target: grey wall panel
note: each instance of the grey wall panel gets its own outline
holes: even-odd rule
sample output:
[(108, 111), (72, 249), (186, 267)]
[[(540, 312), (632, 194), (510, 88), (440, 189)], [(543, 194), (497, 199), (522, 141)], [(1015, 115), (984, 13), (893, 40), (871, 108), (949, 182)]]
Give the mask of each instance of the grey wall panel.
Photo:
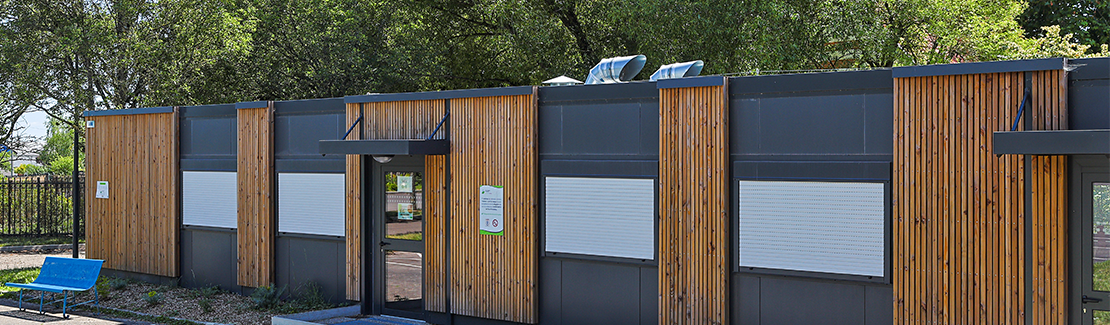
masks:
[(642, 153), (640, 134), (641, 128), (646, 127), (640, 124), (641, 103), (615, 103), (608, 104), (566, 105), (562, 106), (563, 135), (563, 152), (576, 153), (633, 154)]
[(562, 117), (563, 111), (562, 106), (555, 104), (550, 104), (546, 105), (540, 104), (538, 110), (538, 119), (537, 128), (540, 135), (538, 138), (540, 153), (560, 153), (564, 152), (563, 143), (563, 137)]
[(734, 273), (731, 279), (732, 290), (731, 299), (732, 312), (730, 320), (732, 324), (752, 325), (756, 325), (760, 324), (760, 278), (755, 276), (744, 276)]
[(232, 117), (208, 117), (186, 118), (181, 121), (181, 140), (180, 149), (182, 158), (199, 158), (203, 157), (218, 158), (229, 158), (234, 159), (237, 151), (236, 118)]
[(865, 286), (831, 282), (803, 281), (773, 277), (762, 277), (760, 281), (760, 324), (865, 324)]
[(561, 301), (562, 294), (561, 290), (562, 284), (561, 278), (562, 272), (562, 260), (550, 258), (541, 258), (540, 262), (538, 287), (540, 299), (539, 321), (541, 324), (562, 325), (562, 308)]
[(729, 78), (729, 94), (734, 97), (773, 96), (781, 96), (785, 94), (807, 92), (813, 93), (820, 92), (854, 93), (884, 91), (888, 92), (893, 86), (893, 81), (890, 70), (871, 70), (869, 71), (839, 72), (773, 75), (738, 77)]
[(888, 286), (867, 286), (865, 291), (866, 299), (866, 324), (871, 325), (877, 325), (892, 324), (894, 318), (893, 311), (893, 307), (894, 300), (892, 287)]
[(645, 177), (655, 178), (658, 174), (658, 160), (559, 160), (549, 159), (541, 161), (541, 170), (543, 175), (556, 176), (612, 176)]
[(278, 173), (278, 231), (283, 232), (335, 236), (344, 236), (345, 183), (345, 174), (311, 173)]
[(636, 267), (613, 264), (584, 262), (564, 260), (562, 264), (561, 311), (563, 324), (633, 324), (640, 323), (640, 270)]
[(589, 178), (571, 177), (545, 177), (545, 251), (641, 259), (653, 259), (655, 249), (654, 230), (655, 222), (654, 199), (654, 179)]
[(277, 236), (276, 267), (276, 284), (287, 286), (289, 294), (296, 295), (313, 285), (318, 286), (322, 295), (331, 302), (345, 302), (345, 245), (342, 240), (328, 239), (320, 239), (292, 236)]
[(297, 157), (301, 159), (322, 159), (319, 149), (319, 140), (336, 140), (341, 138), (346, 131), (345, 120), (345, 114), (322, 114), (314, 115), (300, 114), (298, 115), (276, 115), (275, 120), (275, 154), (277, 159)]
[(891, 176), (891, 161), (863, 161), (847, 160), (845, 161), (776, 161), (772, 162), (760, 161), (734, 161), (733, 166), (733, 176), (737, 178), (752, 179), (835, 180), (889, 180)]
[(237, 246), (236, 235), (235, 231), (222, 230), (182, 229), (181, 234), (181, 285), (185, 287), (193, 287), (218, 286), (222, 289), (236, 291), (240, 288), (237, 283)]
[(1071, 129), (1110, 129), (1110, 109), (1106, 109), (1110, 106), (1110, 79), (1091, 79), (1072, 81), (1069, 86), (1069, 96), (1068, 100), (1069, 110), (1069, 121)]
[(749, 267), (881, 277), (885, 276), (885, 188), (883, 183), (829, 182), (739, 181), (738, 202), (739, 267)]
[(233, 158), (231, 159), (190, 159), (184, 158), (180, 160), (180, 167), (182, 171), (212, 171), (237, 172), (237, 160)]
[(823, 154), (840, 153), (854, 153), (865, 152), (866, 125), (864, 103), (865, 95), (853, 95), (851, 96), (807, 96), (768, 98), (760, 99), (759, 118), (761, 137), (765, 145), (761, 147), (761, 153), (819, 153)]
[(276, 170), (280, 173), (344, 173), (346, 168), (344, 155), (337, 154), (335, 155), (329, 155), (324, 159), (279, 159), (275, 161)]
[(541, 155), (573, 155), (579, 158), (586, 156), (599, 156), (658, 155), (658, 91), (653, 83), (634, 83), (628, 84), (591, 86), (587, 87), (546, 87), (540, 89), (539, 116), (540, 121), (539, 136)]
[(658, 267), (646, 267), (640, 266), (640, 290), (639, 294), (640, 300), (640, 325), (651, 325), (658, 324), (658, 305)]
[(237, 210), (237, 191), (238, 185), (236, 172), (213, 172), (183, 171), (182, 176), (182, 224), (185, 225), (227, 228), (237, 228), (238, 217)]
[(893, 93), (880, 93), (878, 94), (869, 94), (865, 96), (865, 112), (866, 126), (864, 131), (865, 143), (865, 153), (874, 154), (893, 154), (893, 116), (894, 112), (893, 101)]

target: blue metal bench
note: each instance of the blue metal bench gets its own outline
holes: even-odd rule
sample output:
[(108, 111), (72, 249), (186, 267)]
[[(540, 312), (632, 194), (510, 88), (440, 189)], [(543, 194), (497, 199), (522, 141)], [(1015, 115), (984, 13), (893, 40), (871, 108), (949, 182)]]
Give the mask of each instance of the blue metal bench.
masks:
[[(31, 283), (5, 283), (5, 286), (20, 288), (19, 301), (19, 309), (23, 312), (23, 289), (43, 291), (40, 297), (40, 314), (42, 314), (44, 302), (43, 297), (47, 292), (63, 294), (63, 299), (49, 302), (54, 303), (61, 301), (63, 305), (62, 310), (64, 318), (68, 318), (67, 308), (87, 304), (94, 301), (99, 310), (98, 295), (95, 286), (104, 260), (63, 258), (59, 257), (46, 257), (38, 277)], [(73, 305), (68, 305), (68, 297), (71, 292), (76, 300), (76, 292), (89, 290), (93, 290), (95, 300)]]

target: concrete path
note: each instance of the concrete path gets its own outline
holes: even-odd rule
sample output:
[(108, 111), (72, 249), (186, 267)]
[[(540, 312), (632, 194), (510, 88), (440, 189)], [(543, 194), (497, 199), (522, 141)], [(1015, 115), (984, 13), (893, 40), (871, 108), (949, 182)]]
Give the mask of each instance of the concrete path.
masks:
[[(116, 324), (138, 324), (133, 322), (126, 322), (95, 318), (71, 314), (68, 319), (61, 317), (61, 312), (53, 313), (49, 312), (41, 315), (37, 312), (37, 304), (35, 304), (36, 310), (29, 310), (21, 311), (16, 307), (0, 304), (0, 324), (55, 324), (60, 325), (83, 324), (95, 324), (99, 325)], [(25, 303), (25, 307), (29, 306)]]

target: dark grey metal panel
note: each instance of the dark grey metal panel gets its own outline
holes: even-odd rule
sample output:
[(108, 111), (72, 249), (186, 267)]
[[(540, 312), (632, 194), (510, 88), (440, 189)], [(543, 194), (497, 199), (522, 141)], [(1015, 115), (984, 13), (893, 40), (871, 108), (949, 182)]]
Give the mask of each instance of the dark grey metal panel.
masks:
[(1061, 131), (1034, 131), (994, 132), (994, 140), (993, 153), (997, 155), (1008, 154), (1059, 155), (1080, 154), (1110, 154), (1110, 130), (1065, 130)]
[(658, 173), (658, 160), (541, 160), (541, 173), (546, 176), (599, 176), (656, 177)]
[(789, 93), (812, 92), (856, 93), (879, 92), (890, 92), (893, 86), (890, 69), (880, 69), (878, 70), (820, 73), (735, 77), (729, 79), (729, 91), (730, 97), (761, 97), (769, 95), (782, 96)]
[(182, 118), (209, 117), (229, 117), (233, 119), (236, 118), (237, 112), (234, 104), (219, 104), (216, 105), (184, 106), (180, 108), (180, 113)]
[(654, 267), (640, 267), (640, 291), (639, 295), (640, 299), (640, 325), (651, 325), (658, 324), (658, 308), (659, 304), (658, 291), (658, 269)]
[(299, 159), (317, 159), (322, 158), (318, 141), (325, 140), (338, 140), (345, 133), (345, 113), (337, 114), (325, 114), (303, 115), (279, 115), (275, 117), (275, 152), (277, 160), (301, 156)]
[(864, 133), (865, 143), (865, 152), (871, 154), (893, 154), (893, 116), (894, 112), (893, 101), (893, 92), (872, 94), (865, 95), (865, 118), (866, 120)]
[(732, 314), (730, 315), (732, 324), (752, 325), (756, 325), (760, 324), (760, 278), (755, 276), (747, 276), (735, 273), (731, 277), (732, 292), (731, 297)]
[(82, 115), (86, 117), (101, 116), (124, 115), (150, 114), (161, 113), (169, 113), (173, 112), (174, 107), (170, 107), (156, 107), (144, 108), (124, 109), (106, 110), (88, 111), (84, 111)]
[(865, 292), (866, 306), (865, 304), (866, 316), (865, 323), (868, 325), (893, 324), (893, 291), (892, 287), (868, 286)]
[(236, 234), (235, 230), (217, 229), (208, 229), (197, 227), (192, 227), (181, 230), (181, 256), (182, 268), (181, 285), (187, 287), (200, 287), (216, 285), (223, 289), (236, 291), (240, 289), (237, 283), (237, 247)]
[(363, 103), (378, 102), (401, 101), (443, 99), (464, 98), (527, 95), (533, 93), (535, 87), (531, 86), (519, 86), (511, 87), (474, 89), (405, 93), (375, 94), (352, 96), (344, 97), (344, 103)]
[(661, 89), (676, 88), (702, 87), (715, 86), (724, 86), (727, 78), (722, 76), (703, 76), (701, 77), (695, 77), (672, 79), (665, 79), (656, 81), (657, 88)]
[(562, 324), (562, 307), (561, 302), (562, 293), (561, 289), (562, 285), (561, 276), (562, 261), (558, 259), (544, 258), (540, 258), (539, 279), (539, 322), (542, 324), (550, 324), (557, 325)]
[(1098, 129), (1110, 129), (1110, 77), (1110, 58), (1093, 58), (1089, 59), (1081, 59), (1069, 60), (1068, 64), (1078, 67), (1069, 73), (1069, 88), (1068, 109), (1070, 129), (1075, 130)]
[(383, 155), (444, 155), (448, 153), (450, 148), (448, 140), (320, 140), (320, 153), (327, 154), (360, 154)]
[(183, 158), (180, 162), (182, 171), (237, 171), (237, 162), (234, 158), (230, 159), (187, 159)]
[(318, 286), (322, 295), (333, 302), (345, 302), (345, 245), (342, 240), (330, 239), (320, 239), (304, 236), (297, 236), (277, 235), (275, 263), (276, 267), (276, 284), (280, 286), (287, 286), (290, 294), (296, 295), (313, 283)]
[(324, 173), (341, 173), (345, 172), (345, 159), (334, 159), (343, 156), (335, 155), (329, 155), (322, 159), (277, 159), (275, 165), (278, 172)]
[(561, 300), (562, 324), (616, 324), (639, 323), (640, 307), (640, 272), (638, 267), (613, 264), (562, 260), (562, 275)]
[[(562, 90), (549, 96), (549, 101), (541, 103), (539, 134), (541, 155), (566, 155), (573, 156), (577, 159), (595, 159), (601, 156), (643, 155), (658, 156), (658, 97), (627, 97), (619, 93), (609, 99), (589, 100), (574, 100), (573, 93)], [(626, 87), (629, 92), (639, 91), (632, 87)], [(615, 87), (613, 91), (622, 90)]]
[(765, 180), (889, 180), (891, 175), (891, 165), (890, 161), (757, 161), (738, 161), (733, 163), (733, 169), (734, 177), (744, 179)]
[(346, 106), (343, 98), (326, 98), (322, 99), (317, 99), (295, 100), (274, 102), (275, 115), (299, 114), (308, 113), (325, 113), (345, 115), (346, 110)]
[(809, 281), (772, 277), (761, 277), (760, 282), (760, 324), (863, 324), (865, 319), (865, 286), (830, 282)]
[(769, 98), (761, 99), (759, 118), (761, 137), (761, 153), (783, 153), (787, 154), (804, 153), (865, 153), (865, 141), (866, 127), (864, 103), (866, 98), (860, 94), (850, 96), (808, 96)]
[(958, 75), (975, 74), (1052, 70), (1062, 70), (1064, 67), (1065, 59), (1059, 58), (1050, 58), (1046, 59), (1041, 59), (1006, 61), (968, 63), (899, 67), (893, 68), (893, 78), (899, 78), (930, 76)]
[(1100, 58), (1072, 59), (1068, 59), (1068, 65), (1076, 68), (1068, 73), (1069, 79), (1073, 81), (1079, 80), (1098, 79), (1110, 79), (1110, 58), (1104, 57)]
[(268, 107), (269, 103), (268, 101), (252, 101), (250, 102), (240, 102), (235, 104), (236, 109), (244, 109), (263, 108)]
[(550, 87), (539, 87), (539, 103), (541, 107), (554, 103), (572, 101), (628, 101), (634, 99), (657, 99), (659, 91), (654, 82), (639, 81), (627, 83), (570, 86)]
[(233, 116), (231, 117), (201, 118), (186, 118), (181, 121), (180, 150), (182, 158), (192, 158), (199, 155), (235, 159), (237, 151), (237, 119)]

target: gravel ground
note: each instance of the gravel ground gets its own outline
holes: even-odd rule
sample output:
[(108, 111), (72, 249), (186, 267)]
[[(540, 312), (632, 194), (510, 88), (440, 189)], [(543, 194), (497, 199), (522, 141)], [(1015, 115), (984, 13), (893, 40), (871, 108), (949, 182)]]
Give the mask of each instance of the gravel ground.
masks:
[[(156, 315), (186, 319), (195, 321), (231, 324), (269, 324), (273, 313), (250, 309), (250, 298), (233, 293), (221, 292), (206, 298), (200, 297), (198, 290), (160, 286), (138, 282), (132, 282), (122, 289), (110, 290), (107, 298), (101, 300), (100, 305), (115, 308), (129, 310), (152, 315)], [(163, 297), (160, 304), (153, 305), (149, 304), (143, 299), (150, 291), (155, 291)], [(207, 311), (201, 305), (201, 300), (208, 300), (210, 306)]]
[[(37, 252), (24, 252), (0, 253), (0, 270), (34, 267), (41, 267), (46, 256), (65, 257), (72, 257), (71, 251), (67, 249), (63, 251), (57, 251), (47, 252), (43, 251)], [(79, 254), (83, 259), (84, 253), (83, 251)]]

